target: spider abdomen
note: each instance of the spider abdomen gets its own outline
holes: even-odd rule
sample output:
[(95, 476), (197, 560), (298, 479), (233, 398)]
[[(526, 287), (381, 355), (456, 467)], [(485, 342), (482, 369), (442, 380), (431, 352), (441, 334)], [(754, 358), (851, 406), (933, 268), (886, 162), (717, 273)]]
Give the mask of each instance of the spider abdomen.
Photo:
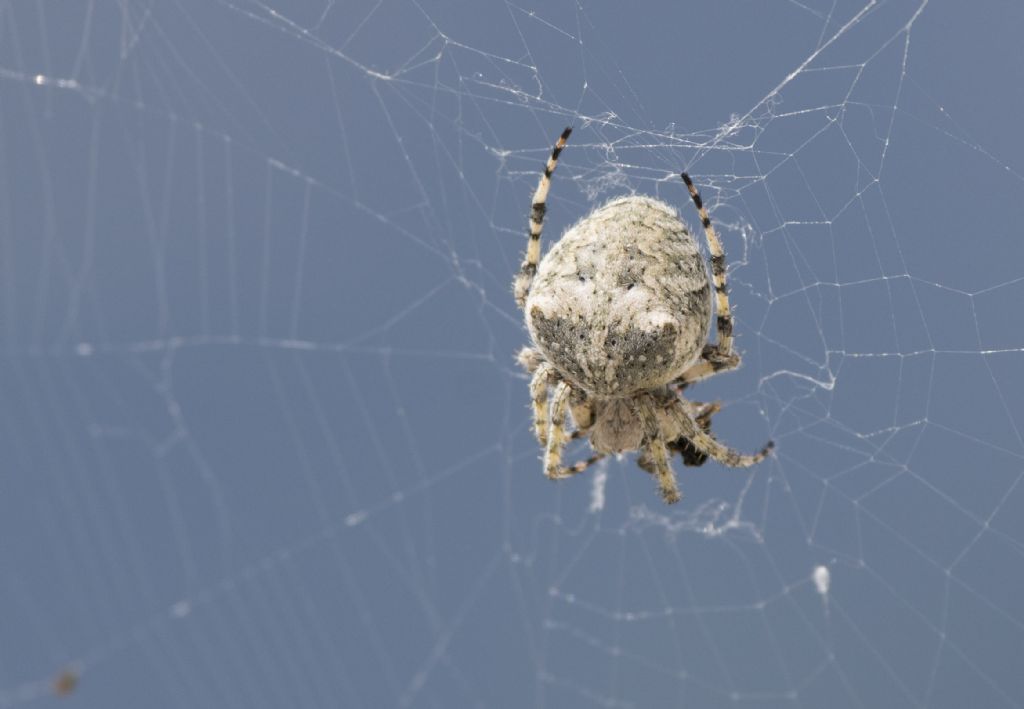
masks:
[(527, 322), (531, 335), (547, 359), (568, 380), (597, 396), (620, 397), (667, 384), (697, 359), (706, 340), (711, 318), (710, 287), (704, 263), (695, 242), (673, 208), (657, 199), (629, 195), (612, 200), (569, 229), (541, 260), (526, 304)]

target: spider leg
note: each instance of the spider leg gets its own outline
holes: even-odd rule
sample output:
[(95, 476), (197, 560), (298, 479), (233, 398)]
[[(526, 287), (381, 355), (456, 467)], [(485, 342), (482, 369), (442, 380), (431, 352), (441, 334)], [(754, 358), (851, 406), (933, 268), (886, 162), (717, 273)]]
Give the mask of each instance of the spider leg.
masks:
[(694, 417), (703, 430), (708, 431), (710, 426), (711, 417), (720, 411), (722, 407), (720, 402), (715, 401), (708, 403), (691, 402), (697, 410), (697, 412)]
[[(554, 470), (548, 466), (547, 459), (545, 465), (545, 474), (552, 479), (560, 479), (567, 478), (585, 471), (593, 464), (606, 457), (606, 453), (596, 453), (583, 460), (577, 462), (569, 466), (561, 466), (561, 451), (559, 451)], [(587, 429), (577, 429), (568, 434), (567, 440), (577, 440), (587, 435)], [(555, 413), (551, 425), (558, 426), (555, 418), (559, 414)], [(561, 427), (564, 433), (564, 413)]]
[(681, 392), (689, 385), (696, 382), (723, 372), (738, 368), (741, 360), (738, 354), (734, 353), (723, 355), (718, 351), (719, 345), (706, 345), (699, 360), (684, 371), (672, 384)]
[(547, 445), (549, 424), (548, 417), (548, 388), (551, 376), (555, 373), (553, 367), (546, 362), (542, 362), (535, 369), (530, 385), (530, 391), (533, 408), (533, 419), (535, 436), (542, 447)]
[(544, 458), (544, 471), (546, 476), (553, 479), (558, 477), (562, 467), (562, 457), (565, 445), (568, 439), (568, 434), (566, 430), (568, 405), (571, 392), (570, 384), (561, 380), (556, 386), (551, 404), (551, 414), (548, 425), (548, 432)]
[[(670, 454), (679, 453), (685, 466), (692, 467), (698, 467), (704, 464), (708, 457), (707, 453), (697, 449), (689, 439), (681, 436), (674, 441), (668, 443)], [(718, 401), (705, 404), (696, 402), (690, 402), (696, 410), (694, 419), (698, 426), (706, 433), (710, 433), (711, 417), (721, 409), (721, 405)]]
[[(534, 431), (538, 441), (543, 448), (547, 449), (552, 423), (549, 411), (548, 387), (558, 375), (552, 366), (538, 357), (539, 353), (526, 347), (519, 354), (520, 363), (532, 374), (530, 390), (533, 407)], [(570, 466), (561, 466), (561, 453), (559, 450), (555, 473), (549, 473), (547, 462), (545, 464), (546, 475), (553, 478), (565, 478), (582, 472), (605, 456), (605, 454), (595, 454)], [(585, 436), (593, 417), (592, 406), (585, 401), (578, 404), (574, 410), (574, 418), (578, 415), (585, 418), (584, 425), (568, 434), (568, 440), (576, 440)], [(555, 418), (560, 435), (565, 436), (565, 415), (563, 411), (561, 424), (557, 424), (558, 416), (557, 412)], [(570, 389), (566, 405), (566, 411), (572, 404)]]
[(556, 167), (558, 159), (572, 131), (571, 127), (566, 127), (556, 143), (532, 198), (528, 247), (520, 270), (514, 281), (514, 293), (518, 307), (523, 308), (540, 260), (540, 241), (546, 208), (546, 201), (552, 175)]
[[(705, 208), (700, 194), (687, 173), (683, 172), (681, 176), (699, 213), (709, 250), (712, 275), (716, 296), (717, 327), (718, 343), (714, 347), (716, 358), (708, 357), (709, 361), (717, 360), (727, 360), (732, 357), (732, 343), (733, 323), (727, 289), (725, 253), (721, 243), (713, 227), (709, 216)], [(735, 366), (739, 363), (737, 358)]]
[(529, 374), (533, 374), (541, 364), (545, 361), (543, 356), (538, 350), (528, 347), (524, 347), (516, 354), (516, 360)]
[(576, 463), (570, 466), (563, 466), (559, 468), (556, 474), (547, 476), (553, 479), (561, 479), (570, 477), (583, 472), (595, 463), (606, 457), (606, 454), (596, 453), (587, 458)]
[(745, 455), (724, 445), (715, 439), (700, 426), (686, 409), (682, 403), (677, 400), (670, 405), (669, 412), (678, 426), (683, 438), (687, 439), (696, 451), (703, 453), (724, 465), (731, 467), (749, 467), (761, 462), (774, 447), (774, 443), (770, 441), (757, 453), (750, 455)]
[(646, 397), (639, 402), (638, 410), (645, 432), (645, 441), (641, 454), (639, 463), (643, 469), (653, 473), (657, 477), (661, 496), (666, 503), (671, 504), (679, 501), (681, 497), (675, 477), (669, 463), (668, 452), (658, 420), (653, 400)]

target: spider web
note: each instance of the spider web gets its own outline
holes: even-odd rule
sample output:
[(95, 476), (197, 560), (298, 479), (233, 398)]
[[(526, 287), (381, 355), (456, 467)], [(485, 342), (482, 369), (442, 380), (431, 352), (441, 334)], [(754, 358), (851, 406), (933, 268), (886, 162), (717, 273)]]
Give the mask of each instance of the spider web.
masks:
[[(0, 708), (50, 704), (165, 707), (464, 706), (751, 707), (1020, 706), (1024, 699), (1020, 660), (1024, 634), (1024, 446), (1020, 130), (1022, 68), (1015, 48), (1024, 15), (1010, 5), (909, 2), (667, 3), (638, 12), (621, 4), (195, 1), (47, 2), (0, 2), (0, 566)], [(544, 480), (530, 428), (527, 383), (512, 357), (527, 340), (509, 288), (524, 247), (529, 197), (554, 138), (565, 124), (576, 128), (552, 186), (546, 242), (603, 199), (632, 190), (674, 203), (697, 224), (677, 173), (687, 168), (700, 186), (726, 246), (742, 369), (701, 383), (687, 395), (724, 402), (714, 433), (744, 452), (775, 439), (775, 456), (751, 471), (676, 467), (685, 499), (673, 508), (659, 503), (654, 482), (627, 456), (560, 485)]]

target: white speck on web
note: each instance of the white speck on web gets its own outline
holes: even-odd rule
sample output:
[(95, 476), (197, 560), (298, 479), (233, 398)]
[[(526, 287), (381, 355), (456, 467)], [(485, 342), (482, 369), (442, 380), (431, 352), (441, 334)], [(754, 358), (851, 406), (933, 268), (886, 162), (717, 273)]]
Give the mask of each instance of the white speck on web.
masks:
[(814, 570), (812, 577), (817, 591), (820, 595), (825, 596), (828, 594), (830, 586), (831, 577), (829, 569), (823, 565), (819, 565)]

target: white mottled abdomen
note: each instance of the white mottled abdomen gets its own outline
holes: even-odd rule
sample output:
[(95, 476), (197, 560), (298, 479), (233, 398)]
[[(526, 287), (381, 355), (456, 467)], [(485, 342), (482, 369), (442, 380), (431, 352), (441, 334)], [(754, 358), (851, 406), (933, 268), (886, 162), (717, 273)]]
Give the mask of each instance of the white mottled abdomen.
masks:
[(541, 261), (526, 304), (527, 323), (534, 342), (554, 367), (570, 382), (599, 397), (616, 398), (661, 386), (674, 379), (699, 356), (709, 333), (711, 313), (711, 293), (705, 264), (693, 239), (671, 206), (649, 197), (629, 196), (612, 200), (569, 229)]

